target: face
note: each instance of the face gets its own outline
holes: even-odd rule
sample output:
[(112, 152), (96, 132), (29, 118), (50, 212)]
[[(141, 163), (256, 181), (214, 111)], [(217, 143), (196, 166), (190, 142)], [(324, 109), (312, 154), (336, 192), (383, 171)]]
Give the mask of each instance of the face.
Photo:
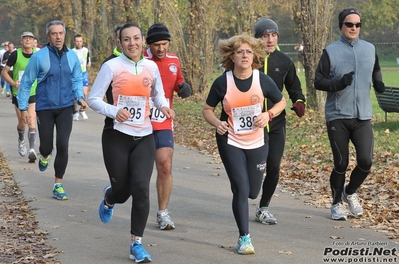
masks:
[(14, 44), (13, 43), (9, 43), (8, 45), (8, 49), (9, 51), (13, 51), (14, 49)]
[(253, 51), (250, 45), (246, 43), (244, 43), (240, 45), (240, 47), (235, 50), (234, 54), (230, 57), (231, 59), (234, 63), (234, 70), (242, 70), (251, 69), (252, 71), (253, 56), (254, 58)]
[[(343, 23), (341, 30), (342, 34), (346, 40), (353, 41), (357, 39), (359, 35), (360, 31), (360, 18), (357, 14), (351, 14), (347, 16), (346, 16)], [(359, 26), (359, 27), (356, 27), (356, 23)], [(348, 23), (348, 25), (345, 24)]]
[(129, 27), (124, 29), (120, 32), (121, 36), (121, 43), (122, 49), (124, 54), (131, 59), (136, 62), (140, 60), (141, 55), (143, 47), (143, 41), (144, 43), (143, 37), (139, 28), (132, 26), (134, 27)]
[(76, 37), (74, 41), (75, 42), (75, 46), (77, 49), (81, 49), (83, 46), (83, 38), (81, 37)]
[(36, 48), (37, 46), (37, 39), (34, 39), (33, 42), (33, 48)]
[(8, 43), (5, 43), (4, 46), (5, 51), (8, 51), (9, 49)]
[(21, 44), (23, 48), (29, 48), (33, 47), (33, 44), (34, 38), (29, 36), (26, 36), (21, 39)]
[(162, 40), (153, 43), (149, 45), (151, 53), (159, 59), (161, 59), (165, 57), (169, 47), (169, 41), (167, 40)]
[(53, 25), (49, 27), (49, 32), (47, 35), (47, 39), (49, 40), (50, 46), (53, 46), (60, 50), (63, 48), (65, 36), (64, 27), (61, 25)]
[(268, 33), (263, 35), (261, 38), (263, 41), (265, 45), (266, 54), (267, 53), (272, 53), (275, 51), (278, 41), (278, 34), (274, 32), (272, 33)]

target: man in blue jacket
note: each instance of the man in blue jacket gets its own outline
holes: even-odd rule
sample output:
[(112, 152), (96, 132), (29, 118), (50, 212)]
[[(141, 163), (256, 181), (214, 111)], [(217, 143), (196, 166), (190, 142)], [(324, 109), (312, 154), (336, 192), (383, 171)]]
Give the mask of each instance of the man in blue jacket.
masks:
[(54, 163), (55, 175), (55, 183), (53, 189), (53, 198), (60, 200), (65, 200), (69, 199), (68, 195), (63, 188), (62, 180), (65, 173), (68, 161), (68, 150), (69, 140), (72, 129), (74, 106), (74, 99), (85, 111), (88, 107), (84, 98), (80, 63), (76, 53), (67, 48), (64, 44), (66, 30), (63, 22), (58, 20), (54, 20), (46, 24), (46, 33), (49, 43), (41, 50), (33, 54), (25, 70), (21, 80), (17, 96), (18, 104), (23, 118), (27, 124), (30, 119), (29, 113), (27, 112), (30, 89), (34, 81), (37, 79), (36, 96), (36, 107), (37, 119), (40, 142), (39, 150), (41, 155), (38, 162), (39, 170), (43, 171), (48, 168), (53, 150), (54, 125), (56, 129), (56, 155)]

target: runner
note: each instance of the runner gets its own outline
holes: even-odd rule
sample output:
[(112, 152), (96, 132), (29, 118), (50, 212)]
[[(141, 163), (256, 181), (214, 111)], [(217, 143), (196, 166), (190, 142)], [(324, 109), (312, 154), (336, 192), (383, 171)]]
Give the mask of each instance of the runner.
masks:
[[(157, 182), (156, 182), (158, 198), (157, 227), (163, 230), (168, 230), (175, 229), (175, 224), (171, 219), (167, 208), (170, 198), (173, 186), (172, 169), (172, 163), (174, 146), (173, 127), (173, 123), (171, 119), (166, 119), (155, 106), (153, 107), (151, 118), (156, 146), (156, 154)], [(179, 58), (174, 54), (168, 52), (170, 39), (169, 29), (164, 24), (154, 24), (148, 29), (146, 41), (149, 47), (144, 53), (145, 57), (157, 63), (162, 79), (163, 86), (170, 108), (173, 108), (173, 99), (175, 90), (180, 98), (185, 98), (191, 95), (191, 88), (184, 80), (181, 69)]]
[[(19, 85), (25, 69), (31, 57), (34, 52), (32, 42), (33, 44), (34, 35), (30, 32), (23, 32), (21, 36), (21, 43), (22, 47), (11, 53), (7, 61), (6, 65), (1, 74), (5, 81), (11, 84), (12, 102), (14, 105), (18, 121), (17, 127), (18, 137), (18, 152), (23, 157), (26, 155), (27, 151), (25, 144), (25, 128), (28, 124), (29, 157), (29, 163), (34, 163), (37, 158), (37, 155), (35, 151), (36, 129), (36, 114), (35, 110), (36, 104), (36, 89), (37, 81), (34, 82), (30, 90), (30, 94), (28, 102), (28, 111), (31, 118), (27, 125), (22, 117), (21, 112), (18, 108), (18, 102), (16, 97), (18, 92)], [(11, 79), (9, 72), (13, 67), (13, 75)]]
[[(167, 118), (174, 118), (174, 111), (170, 109), (163, 90), (160, 74), (158, 68), (154, 62), (144, 58), (143, 51), (144, 38), (141, 29), (137, 24), (127, 23), (120, 29), (120, 41), (123, 52), (119, 57), (109, 60), (103, 64), (93, 84), (88, 101), (91, 108), (95, 111), (106, 116), (102, 137), (102, 144), (104, 161), (111, 185), (104, 188), (104, 196), (99, 206), (99, 215), (102, 222), (107, 224), (111, 221), (115, 204), (123, 204), (131, 197), (132, 202), (130, 230), (131, 239), (130, 258), (138, 262), (151, 262), (151, 256), (143, 247), (142, 240), (149, 213), (149, 187), (155, 159), (155, 144), (150, 117), (149, 97), (152, 97), (155, 105)], [(106, 95), (106, 102), (103, 100)]]
[[(233, 195), (232, 208), (239, 232), (238, 242), (236, 247), (238, 254), (255, 254), (249, 231), (249, 211), (248, 198), (255, 199), (259, 193), (265, 169), (269, 146), (266, 127), (269, 121), (280, 114), (284, 110), (286, 103), (282, 94), (271, 78), (257, 70), (265, 56), (264, 45), (262, 41), (245, 34), (232, 37), (226, 40), (219, 40), (219, 57), (223, 67), (226, 71), (213, 82), (203, 110), (203, 115), (206, 121), (216, 128), (216, 139), (219, 153), (230, 181)], [(215, 108), (219, 103), (223, 104), (220, 119), (215, 115)], [(273, 107), (267, 110), (264, 104), (266, 97), (274, 103)]]
[[(88, 74), (88, 69), (89, 69), (91, 65), (91, 61), (89, 53), (89, 50), (85, 47), (83, 47), (83, 39), (82, 35), (78, 34), (74, 36), (75, 47), (72, 50), (76, 53), (79, 59), (82, 71), (82, 77), (84, 93), (85, 98), (87, 101), (88, 93), (88, 87), (89, 83)], [(87, 121), (88, 117), (86, 113), (85, 110), (80, 109), (80, 107), (76, 104), (75, 103), (76, 110), (75, 114), (74, 112), (73, 120), (78, 121), (79, 119), (79, 113), (85, 121), (86, 119)]]
[(26, 123), (30, 123), (32, 118), (27, 110), (32, 85), (37, 79), (36, 96), (36, 110), (40, 144), (39, 150), (41, 155), (38, 164), (40, 171), (45, 171), (49, 166), (54, 147), (54, 129), (56, 132), (56, 154), (54, 163), (55, 175), (55, 181), (53, 189), (53, 198), (60, 200), (68, 200), (69, 196), (64, 190), (62, 182), (67, 167), (69, 154), (68, 152), (69, 140), (72, 129), (74, 106), (74, 101), (78, 102), (84, 110), (88, 108), (83, 95), (82, 76), (79, 60), (75, 53), (66, 47), (64, 43), (66, 31), (65, 25), (62, 21), (54, 20), (46, 24), (46, 33), (49, 44), (33, 55), (26, 68), (20, 83), (17, 96), (18, 106), (22, 116)]

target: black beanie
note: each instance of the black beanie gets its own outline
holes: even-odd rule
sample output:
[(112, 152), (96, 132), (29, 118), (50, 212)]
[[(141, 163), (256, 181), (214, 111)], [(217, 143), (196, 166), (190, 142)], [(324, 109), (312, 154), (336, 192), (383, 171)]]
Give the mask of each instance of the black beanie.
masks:
[(148, 29), (147, 34), (146, 40), (147, 44), (149, 44), (162, 40), (166, 40), (170, 41), (170, 34), (166, 26), (162, 24), (154, 24)]
[(343, 22), (346, 16), (350, 15), (351, 14), (356, 14), (361, 18), (360, 12), (357, 9), (353, 8), (347, 8), (349, 9), (345, 9), (340, 12), (338, 16), (339, 26), (340, 30), (342, 28)]
[(264, 34), (273, 33), (277, 33), (279, 36), (279, 30), (277, 25), (273, 20), (263, 17), (258, 20), (259, 21), (255, 24), (254, 31), (254, 37), (257, 38), (261, 38)]

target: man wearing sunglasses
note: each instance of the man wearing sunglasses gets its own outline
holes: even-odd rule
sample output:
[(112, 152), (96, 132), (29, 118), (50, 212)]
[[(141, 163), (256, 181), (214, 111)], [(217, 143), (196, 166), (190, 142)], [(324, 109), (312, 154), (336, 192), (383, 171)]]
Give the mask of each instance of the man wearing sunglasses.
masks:
[[(372, 111), (370, 96), (371, 85), (378, 93), (383, 93), (385, 89), (376, 51), (374, 45), (359, 38), (362, 23), (359, 11), (354, 8), (341, 10), (338, 17), (341, 36), (339, 40), (327, 46), (323, 52), (316, 70), (314, 85), (317, 90), (327, 91), (327, 97), (325, 107), (325, 115), (328, 135), (333, 154), (334, 166), (330, 175), (330, 184), (332, 191), (332, 196), (331, 216), (333, 220), (347, 220), (347, 213), (342, 201), (347, 203), (351, 215), (355, 217), (363, 215), (363, 210), (356, 192), (368, 175), (372, 166), (373, 146), (373, 133), (371, 125)], [(349, 141), (353, 142), (356, 152), (357, 165), (352, 171), (347, 185), (345, 185), (346, 173), (349, 162)]]

